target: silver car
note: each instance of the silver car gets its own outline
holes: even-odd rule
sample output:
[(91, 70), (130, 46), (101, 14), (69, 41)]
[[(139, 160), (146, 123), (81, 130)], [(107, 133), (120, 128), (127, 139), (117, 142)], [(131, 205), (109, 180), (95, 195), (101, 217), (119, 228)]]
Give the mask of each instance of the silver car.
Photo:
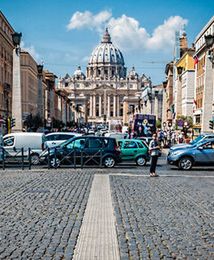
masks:
[(179, 169), (185, 170), (189, 170), (195, 165), (201, 166), (204, 165), (214, 165), (214, 138), (211, 139), (202, 141), (197, 143), (193, 145), (190, 145), (184, 148), (173, 150), (169, 150), (169, 155), (168, 153), (167, 160), (168, 164), (173, 165), (175, 165), (179, 167)]
[(50, 148), (55, 147), (59, 145), (65, 141), (74, 137), (82, 136), (83, 135), (78, 133), (72, 132), (53, 132), (55, 133), (50, 133), (45, 136), (46, 141), (45, 144), (45, 148)]

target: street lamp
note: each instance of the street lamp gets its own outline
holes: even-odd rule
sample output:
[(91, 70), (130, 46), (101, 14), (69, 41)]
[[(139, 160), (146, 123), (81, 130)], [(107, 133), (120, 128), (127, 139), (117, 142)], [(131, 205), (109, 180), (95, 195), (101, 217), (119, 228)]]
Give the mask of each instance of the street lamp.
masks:
[(212, 63), (213, 65), (214, 63), (214, 52), (213, 50), (209, 50), (212, 46), (213, 46), (214, 42), (214, 35), (206, 35), (204, 36), (205, 40), (205, 44), (207, 48), (209, 51), (208, 52), (208, 57)]
[(14, 32), (12, 35), (12, 40), (14, 45), (16, 49), (14, 50), (16, 50), (16, 54), (19, 55), (20, 51), (20, 46), (19, 48), (21, 41), (22, 33)]
[(12, 35), (12, 39), (15, 49), (14, 47), (13, 54), (13, 78), (12, 105), (12, 117), (16, 119), (16, 125), (13, 130), (16, 131), (22, 131), (22, 107), (21, 88), (21, 78), (20, 59), (20, 54), (21, 48), (20, 50), (20, 45), (22, 34), (23, 33), (19, 33), (15, 32)]
[(39, 64), (37, 65), (38, 79), (38, 84), (37, 101), (37, 113), (41, 118), (43, 122), (44, 119), (44, 107), (43, 92), (42, 85), (43, 69), (43, 65)]

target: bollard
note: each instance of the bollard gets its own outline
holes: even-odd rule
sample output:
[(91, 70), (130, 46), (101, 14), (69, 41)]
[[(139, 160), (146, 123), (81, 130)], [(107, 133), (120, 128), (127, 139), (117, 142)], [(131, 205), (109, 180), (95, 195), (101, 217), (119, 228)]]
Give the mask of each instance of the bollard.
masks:
[(56, 158), (57, 160), (56, 152), (56, 148), (54, 148), (54, 159), (55, 161), (54, 168), (57, 169)]
[(74, 156), (74, 168), (76, 168), (76, 149), (74, 147), (74, 154), (73, 152)]
[(102, 148), (100, 151), (100, 168), (102, 168)]
[(31, 148), (28, 148), (28, 152), (29, 166), (29, 170), (31, 170)]
[(50, 169), (50, 148), (48, 148), (48, 169)]
[(24, 148), (22, 146), (21, 150), (22, 162), (22, 170), (24, 170)]
[(3, 160), (2, 165), (4, 171), (5, 169), (5, 151), (3, 147), (2, 148), (2, 158)]
[(81, 170), (83, 167), (83, 150), (81, 148)]

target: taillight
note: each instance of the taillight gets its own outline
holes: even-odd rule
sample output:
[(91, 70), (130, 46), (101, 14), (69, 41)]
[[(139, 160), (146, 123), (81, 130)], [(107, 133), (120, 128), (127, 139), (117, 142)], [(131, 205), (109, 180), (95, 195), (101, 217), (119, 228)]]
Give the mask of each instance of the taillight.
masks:
[(116, 150), (114, 151), (121, 152), (120, 147), (116, 145), (115, 145), (114, 149)]

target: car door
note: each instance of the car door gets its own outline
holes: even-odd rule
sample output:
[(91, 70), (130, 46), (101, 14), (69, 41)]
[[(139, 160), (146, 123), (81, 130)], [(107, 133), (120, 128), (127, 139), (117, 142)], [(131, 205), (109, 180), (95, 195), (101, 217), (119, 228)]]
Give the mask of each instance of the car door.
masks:
[(123, 146), (121, 150), (122, 154), (122, 159), (125, 160), (131, 160), (135, 158), (135, 157), (138, 152), (138, 147), (136, 141), (132, 140), (127, 140), (123, 142)]
[(206, 164), (214, 164), (214, 141), (207, 141), (207, 142), (202, 145), (201, 145), (197, 147), (196, 156), (196, 161), (197, 163)]
[(81, 155), (82, 149), (83, 151), (87, 142), (87, 138), (83, 137), (81, 138), (75, 139), (70, 142), (67, 143), (64, 147), (63, 152), (64, 158), (67, 162), (72, 163), (80, 164), (81, 162)]
[(85, 154), (86, 157), (84, 161), (86, 164), (90, 164), (99, 165), (100, 163), (101, 155), (101, 151), (104, 147), (104, 139), (100, 138), (88, 138), (88, 144), (85, 148), (84, 150)]

